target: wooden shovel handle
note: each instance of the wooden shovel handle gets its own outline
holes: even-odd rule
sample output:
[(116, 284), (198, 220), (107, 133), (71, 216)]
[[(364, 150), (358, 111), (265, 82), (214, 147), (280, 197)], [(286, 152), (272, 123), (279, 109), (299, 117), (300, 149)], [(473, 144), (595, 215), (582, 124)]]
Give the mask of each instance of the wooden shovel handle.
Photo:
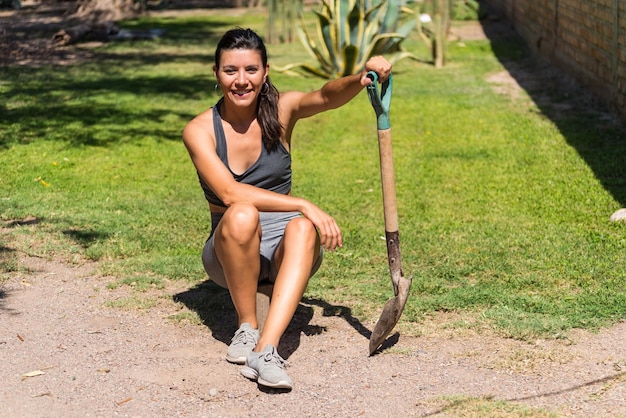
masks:
[(378, 129), (378, 135), (382, 190), (384, 211), (385, 229), (389, 266), (395, 293), (397, 296), (399, 283), (402, 276), (401, 257), (399, 237), (399, 226), (397, 208), (392, 144), (391, 141), (391, 128), (387, 129)]
[(384, 211), (385, 227), (386, 232), (394, 232), (398, 231), (398, 221), (395, 182), (394, 172), (393, 153), (391, 139), (391, 128), (378, 131), (378, 135), (380, 162), (382, 190)]

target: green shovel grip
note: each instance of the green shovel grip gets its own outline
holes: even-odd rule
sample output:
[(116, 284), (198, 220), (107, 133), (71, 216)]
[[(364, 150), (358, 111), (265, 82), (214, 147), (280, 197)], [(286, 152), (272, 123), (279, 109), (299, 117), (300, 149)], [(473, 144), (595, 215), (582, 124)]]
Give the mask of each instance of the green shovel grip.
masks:
[(367, 87), (368, 96), (376, 114), (377, 118), (377, 126), (378, 130), (390, 129), (390, 124), (389, 113), (392, 89), (392, 74), (390, 74), (388, 79), (381, 85), (381, 91), (380, 96), (378, 90), (378, 75), (373, 71), (369, 71), (366, 76), (372, 80), (372, 81)]

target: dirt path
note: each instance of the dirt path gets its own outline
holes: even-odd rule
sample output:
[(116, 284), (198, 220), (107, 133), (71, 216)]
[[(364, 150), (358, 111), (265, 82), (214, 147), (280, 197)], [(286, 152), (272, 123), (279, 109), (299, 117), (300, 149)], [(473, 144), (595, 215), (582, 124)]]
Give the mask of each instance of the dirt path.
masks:
[[(67, 417), (241, 416), (314, 417), (491, 416), (523, 416), (523, 408), (531, 408), (531, 416), (626, 417), (626, 322), (596, 334), (574, 330), (567, 340), (537, 341), (531, 344), (441, 325), (445, 323), (462, 322), (464, 318), (442, 315), (417, 326), (419, 338), (400, 336), (392, 347), (373, 357), (367, 357), (367, 333), (374, 324), (361, 324), (344, 309), (333, 309), (323, 301), (303, 301), (278, 350), (292, 363), (288, 370), (296, 385), (290, 393), (267, 392), (240, 376), (237, 367), (224, 361), (228, 340), (233, 331), (233, 309), (225, 308), (222, 328), (171, 320), (172, 315), (185, 316), (193, 299), (211, 296), (177, 281), (158, 291), (138, 294), (127, 287), (107, 288), (112, 279), (97, 275), (97, 265), (70, 266), (56, 261), (30, 257), (16, 251), (20, 269), (0, 286), (0, 417), (62, 416)], [(87, 59), (90, 52), (68, 49), (52, 50), (48, 38), (21, 39), (5, 32), (0, 34), (0, 65), (38, 65), (49, 62), (59, 63)], [(484, 36), (479, 26), (466, 25), (456, 33), (464, 39)], [(20, 23), (8, 11), (0, 12), (0, 20), (14, 28)], [(152, 302), (147, 309), (140, 306), (123, 307), (127, 300)], [(22, 25), (37, 24), (29, 13)]]
[[(179, 282), (162, 292), (159, 304), (148, 309), (126, 309), (107, 307), (105, 303), (123, 300), (131, 294), (129, 288), (107, 289), (111, 279), (94, 274), (95, 265), (71, 266), (36, 258), (23, 258), (20, 263), (33, 273), (20, 273), (2, 285), (0, 304), (0, 354), (1, 362), (0, 417), (50, 416), (81, 417), (222, 416), (373, 416), (520, 416), (519, 406), (534, 408), (533, 416), (547, 416), (546, 410), (560, 416), (599, 417), (626, 416), (626, 322), (596, 335), (574, 331), (569, 341), (538, 341), (533, 344), (459, 331), (441, 331), (435, 322), (418, 325), (424, 334), (418, 338), (400, 337), (395, 345), (383, 354), (367, 357), (367, 342), (356, 320), (340, 316), (325, 316), (321, 302), (303, 303), (280, 348), (291, 364), (288, 370), (296, 385), (290, 394), (264, 390), (239, 375), (238, 367), (225, 362), (226, 336), (203, 325), (188, 325), (167, 318), (188, 308), (172, 299), (191, 290)], [(496, 401), (509, 401), (508, 407)]]

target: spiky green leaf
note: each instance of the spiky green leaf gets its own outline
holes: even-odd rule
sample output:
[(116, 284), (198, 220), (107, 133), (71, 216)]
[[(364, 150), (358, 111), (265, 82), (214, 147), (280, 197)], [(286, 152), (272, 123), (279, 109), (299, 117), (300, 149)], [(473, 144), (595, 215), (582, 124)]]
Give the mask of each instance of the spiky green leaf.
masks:
[(360, 70), (356, 66), (357, 61), (359, 56), (359, 49), (353, 45), (348, 45), (344, 50), (344, 67), (341, 75), (343, 76), (350, 75), (355, 73)]

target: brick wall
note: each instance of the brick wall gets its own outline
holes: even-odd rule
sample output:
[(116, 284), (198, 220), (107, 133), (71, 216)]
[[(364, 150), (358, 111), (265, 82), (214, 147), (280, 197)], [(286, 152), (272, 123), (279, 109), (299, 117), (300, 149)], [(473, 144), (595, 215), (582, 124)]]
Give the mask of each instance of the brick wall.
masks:
[(504, 14), (512, 23), (517, 31), (526, 41), (532, 49), (549, 59), (603, 99), (612, 110), (626, 123), (626, 0), (482, 0), (488, 5)]

